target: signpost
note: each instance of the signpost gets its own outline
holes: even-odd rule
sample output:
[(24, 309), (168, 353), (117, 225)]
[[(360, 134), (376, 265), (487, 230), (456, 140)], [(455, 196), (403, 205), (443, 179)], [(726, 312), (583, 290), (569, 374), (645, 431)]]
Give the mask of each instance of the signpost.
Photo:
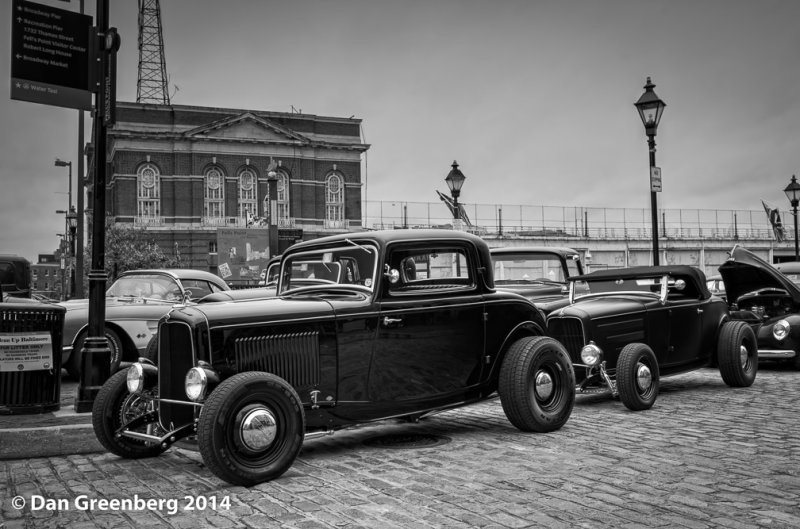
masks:
[(20, 0), (12, 0), (11, 99), (85, 110), (92, 110), (92, 94), (89, 71), (90, 57), (89, 48), (92, 17), (36, 3)]
[(651, 167), (651, 173), (650, 177), (651, 183), (651, 192), (662, 192), (662, 184), (661, 169), (658, 167)]

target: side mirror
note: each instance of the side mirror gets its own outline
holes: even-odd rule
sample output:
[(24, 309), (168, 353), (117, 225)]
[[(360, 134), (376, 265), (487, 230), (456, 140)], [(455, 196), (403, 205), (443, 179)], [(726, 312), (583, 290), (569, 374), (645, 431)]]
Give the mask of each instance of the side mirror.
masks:
[(681, 279), (677, 279), (674, 284), (674, 288), (679, 291), (683, 291), (686, 287), (686, 283), (685, 280)]

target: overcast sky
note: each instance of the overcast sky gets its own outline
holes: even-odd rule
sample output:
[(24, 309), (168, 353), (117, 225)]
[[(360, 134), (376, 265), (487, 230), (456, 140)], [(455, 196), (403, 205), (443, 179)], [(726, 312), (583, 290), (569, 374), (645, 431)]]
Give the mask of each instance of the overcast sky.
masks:
[[(367, 200), (438, 201), (434, 189), (446, 190), (445, 178), (456, 159), (467, 178), (460, 198), (463, 203), (650, 208), (648, 156), (644, 129), (634, 107), (649, 75), (667, 106), (657, 136), (657, 165), (662, 168), (663, 192), (659, 194), (659, 208), (761, 209), (760, 198), (787, 210), (788, 204), (782, 190), (800, 169), (800, 29), (800, 2), (791, 0), (341, 0), (243, 1), (161, 0), (166, 59), (173, 104), (290, 112), (292, 107), (314, 115), (361, 118), (368, 150), (365, 174)], [(77, 161), (77, 111), (9, 99), (8, 92), (0, 100), (0, 178), (0, 253), (16, 253), (32, 259), (55, 248), (65, 219), (54, 212), (67, 206), (67, 168), (53, 167), (55, 157)], [(111, 1), (110, 22), (122, 36), (118, 70), (118, 100), (136, 101), (137, 61), (137, 1)], [(10, 16), (3, 16), (0, 70), (10, 75)], [(78, 11), (78, 1), (39, 0), (47, 5)], [(86, 0), (87, 13), (94, 14), (95, 2)], [(11, 2), (5, 1), (0, 8), (10, 15)]]

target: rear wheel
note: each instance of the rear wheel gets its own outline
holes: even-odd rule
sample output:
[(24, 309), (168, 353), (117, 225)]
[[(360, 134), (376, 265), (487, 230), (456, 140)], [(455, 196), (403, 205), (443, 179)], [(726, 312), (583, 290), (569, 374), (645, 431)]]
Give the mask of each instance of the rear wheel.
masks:
[(264, 372), (245, 372), (233, 376), (224, 381), (212, 392), (202, 410), (198, 426), (198, 443), (204, 462), (213, 473), (225, 481), (237, 485), (250, 486), (277, 478), (291, 467), (301, 448), (305, 431), (305, 417), (300, 398), (292, 387), (282, 378)]
[(725, 383), (732, 387), (748, 387), (752, 385), (756, 377), (758, 368), (758, 356), (756, 336), (751, 327), (745, 321), (726, 321), (722, 325), (719, 335), (717, 353), (720, 372)]
[(504, 412), (513, 425), (522, 431), (550, 432), (564, 426), (570, 415), (575, 401), (575, 378), (571, 362), (565, 348), (555, 339), (548, 337), (525, 337), (512, 344), (503, 361), (500, 372), (498, 387)]
[(619, 393), (620, 399), (627, 408), (634, 411), (646, 410), (652, 407), (658, 395), (660, 386), (659, 375), (659, 369), (656, 357), (652, 350), (647, 345), (640, 343), (633, 343), (625, 346), (621, 352), (617, 364), (616, 374), (617, 380), (617, 389)]
[[(65, 367), (69, 376), (73, 379), (79, 379), (82, 369), (84, 343), (87, 337), (87, 332), (83, 332), (76, 341)], [(122, 342), (116, 332), (110, 329), (106, 329), (105, 334), (111, 354), (110, 357), (110, 373), (113, 374), (119, 369), (122, 358), (123, 350)]]
[[(96, 396), (92, 411), (92, 422), (95, 435), (102, 445), (112, 453), (125, 458), (139, 458), (156, 456), (165, 450), (159, 444), (136, 439), (116, 436), (116, 431), (124, 424), (152, 410), (154, 405), (152, 400), (129, 392), (127, 388), (127, 371), (119, 371), (111, 376), (102, 387)], [(157, 424), (144, 425), (136, 430), (142, 433), (156, 434), (159, 429)]]

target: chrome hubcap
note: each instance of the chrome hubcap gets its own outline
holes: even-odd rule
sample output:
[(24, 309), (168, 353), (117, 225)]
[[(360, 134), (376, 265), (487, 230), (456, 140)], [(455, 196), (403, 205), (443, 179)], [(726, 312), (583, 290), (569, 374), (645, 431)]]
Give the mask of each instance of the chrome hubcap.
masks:
[(646, 391), (651, 387), (652, 383), (652, 374), (648, 366), (641, 363), (637, 364), (636, 379), (637, 385), (641, 391)]
[(536, 375), (535, 380), (535, 391), (536, 397), (540, 400), (546, 400), (550, 398), (554, 392), (553, 381), (549, 373), (540, 370)]
[(260, 407), (249, 411), (240, 423), (240, 437), (243, 444), (249, 449), (255, 451), (260, 451), (269, 447), (274, 441), (277, 435), (277, 423), (275, 417), (267, 408)]
[(745, 345), (741, 345), (740, 348), (740, 361), (743, 368), (747, 366), (749, 354), (748, 350)]

